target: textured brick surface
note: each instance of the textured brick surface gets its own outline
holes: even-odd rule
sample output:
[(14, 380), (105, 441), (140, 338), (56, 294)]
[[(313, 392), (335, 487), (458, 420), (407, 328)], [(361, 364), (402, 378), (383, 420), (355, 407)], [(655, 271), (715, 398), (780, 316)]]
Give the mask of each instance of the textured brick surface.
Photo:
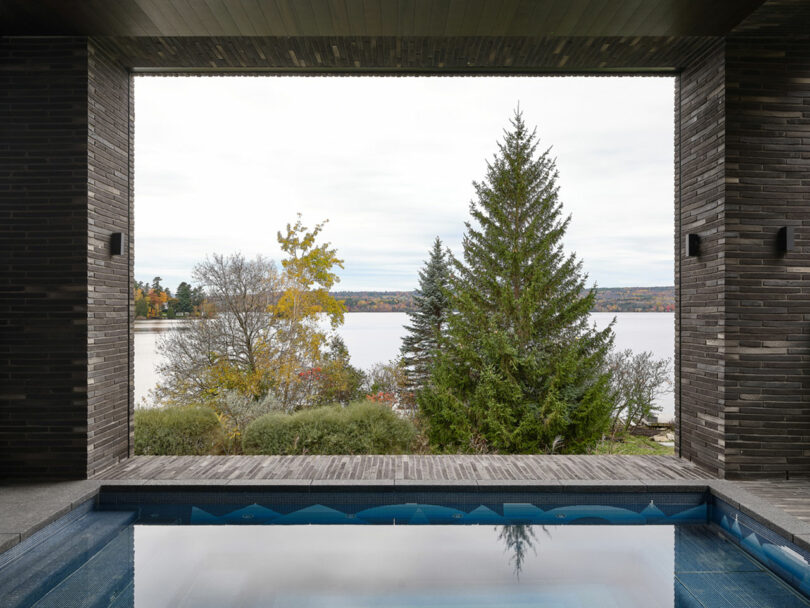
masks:
[[(684, 71), (679, 81), (676, 142), (676, 218), (681, 218), (676, 245), (676, 292), (680, 348), (676, 367), (680, 454), (727, 478), (795, 476), (810, 473), (810, 271), (808, 231), (810, 224), (810, 43), (807, 39), (775, 39), (733, 36)], [(784, 225), (796, 228), (796, 250), (783, 255), (777, 249), (777, 230)], [(682, 242), (689, 231), (701, 235), (701, 256), (686, 258)]]
[(130, 254), (112, 259), (108, 248), (110, 232), (130, 233), (129, 74), (84, 39), (4, 38), (0, 43), (0, 281), (0, 477), (82, 478), (128, 455), (128, 411), (131, 401), (129, 314)]
[(88, 58), (88, 212), (87, 283), (88, 295), (88, 474), (91, 475), (129, 455), (130, 409), (133, 401), (131, 364), (130, 317), (131, 255), (110, 256), (110, 234), (121, 231), (125, 236), (125, 253), (132, 244), (130, 138), (130, 75), (105, 52), (90, 42)]
[[(724, 106), (724, 43), (719, 44), (682, 73), (676, 91), (676, 132), (675, 136), (676, 174), (675, 288), (676, 298), (676, 413), (679, 417), (679, 434), (676, 442), (681, 456), (699, 463), (713, 473), (719, 473), (723, 466), (723, 437), (724, 431), (722, 347), (723, 343), (723, 296), (725, 263), (721, 237), (724, 214), (724, 192), (723, 188), (725, 119)], [(701, 256), (686, 258), (685, 239), (689, 233), (700, 235)]]
[[(808, 475), (810, 466), (810, 40), (732, 38), (728, 40), (726, 54), (726, 153), (725, 256), (726, 260), (725, 323), (725, 442), (726, 476), (732, 477)], [(781, 255), (777, 250), (777, 232), (780, 226), (794, 226), (796, 231), (796, 250)]]
[(0, 250), (0, 475), (7, 477), (50, 476), (57, 477), (84, 477), (87, 466), (87, 143), (87, 43), (80, 39), (1, 39), (0, 44)]

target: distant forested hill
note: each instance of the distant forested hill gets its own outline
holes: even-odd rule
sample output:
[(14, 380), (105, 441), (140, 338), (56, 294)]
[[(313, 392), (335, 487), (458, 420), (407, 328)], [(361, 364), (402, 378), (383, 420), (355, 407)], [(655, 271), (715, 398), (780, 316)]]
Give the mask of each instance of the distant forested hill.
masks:
[[(599, 288), (594, 312), (674, 312), (674, 286), (662, 287)], [(413, 310), (413, 292), (407, 291), (342, 291), (332, 293), (339, 299), (344, 300), (349, 312), (408, 312)]]
[(388, 291), (382, 292), (360, 291), (341, 291), (332, 293), (336, 298), (344, 301), (349, 312), (409, 312), (414, 309), (413, 300), (413, 291)]
[(666, 287), (641, 287), (619, 288), (599, 288), (597, 292), (596, 304), (594, 308), (594, 312), (674, 312), (674, 286)]

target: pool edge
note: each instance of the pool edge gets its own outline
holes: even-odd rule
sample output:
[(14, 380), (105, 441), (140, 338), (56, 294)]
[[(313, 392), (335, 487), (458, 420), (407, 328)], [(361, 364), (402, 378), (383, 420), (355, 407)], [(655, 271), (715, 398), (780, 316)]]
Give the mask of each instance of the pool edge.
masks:
[[(653, 492), (657, 491), (708, 492), (802, 549), (810, 550), (810, 524), (774, 506), (731, 481), (719, 480), (550, 480), (515, 479), (505, 480), (482, 479), (478, 480), (317, 480), (313, 479), (221, 480), (95, 480), (55, 484), (17, 485), (3, 487), (0, 502), (0, 555), (88, 501), (96, 498), (102, 490), (137, 487), (159, 491), (173, 489), (191, 489), (196, 488), (234, 490), (240, 488), (261, 489), (318, 489), (384, 491), (397, 489), (434, 490), (442, 487), (469, 491), (484, 490), (489, 491), (514, 489), (550, 492)], [(15, 522), (8, 507), (25, 507), (24, 516)]]

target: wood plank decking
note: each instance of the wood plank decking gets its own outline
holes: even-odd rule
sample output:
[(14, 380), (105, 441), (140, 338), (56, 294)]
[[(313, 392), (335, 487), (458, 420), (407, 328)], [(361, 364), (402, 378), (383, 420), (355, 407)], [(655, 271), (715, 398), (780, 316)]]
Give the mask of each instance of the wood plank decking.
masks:
[[(209, 482), (308, 480), (314, 481), (341, 480), (349, 482), (410, 480), (431, 482), (452, 481), (569, 481), (574, 482), (711, 480), (706, 472), (686, 460), (668, 456), (502, 455), (451, 455), (353, 456), (340, 455), (336, 456), (136, 456), (105, 471), (98, 476), (98, 480)], [(752, 494), (810, 524), (810, 479), (788, 481), (773, 480), (734, 482)]]
[(321, 480), (423, 480), (427, 481), (528, 480), (552, 481), (557, 480), (597, 481), (608, 480), (665, 480), (706, 479), (708, 475), (690, 462), (669, 456), (655, 456), (503, 455), (458, 455), (340, 456), (136, 456), (101, 473), (98, 478), (106, 480), (125, 479), (166, 480), (291, 480), (298, 479)]

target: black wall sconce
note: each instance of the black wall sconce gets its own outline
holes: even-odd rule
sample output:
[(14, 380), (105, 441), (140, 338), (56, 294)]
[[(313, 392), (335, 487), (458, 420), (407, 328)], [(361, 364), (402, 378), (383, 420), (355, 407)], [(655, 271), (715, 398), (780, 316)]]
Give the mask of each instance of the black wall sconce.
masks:
[(123, 233), (119, 232), (111, 233), (110, 242), (110, 252), (112, 256), (123, 255), (124, 241), (123, 237)]
[(700, 235), (692, 233), (686, 235), (685, 248), (686, 246), (686, 256), (691, 257), (695, 257), (700, 255)]
[(785, 253), (794, 250), (795, 246), (795, 228), (792, 226), (780, 227), (777, 234), (777, 250), (781, 253)]

